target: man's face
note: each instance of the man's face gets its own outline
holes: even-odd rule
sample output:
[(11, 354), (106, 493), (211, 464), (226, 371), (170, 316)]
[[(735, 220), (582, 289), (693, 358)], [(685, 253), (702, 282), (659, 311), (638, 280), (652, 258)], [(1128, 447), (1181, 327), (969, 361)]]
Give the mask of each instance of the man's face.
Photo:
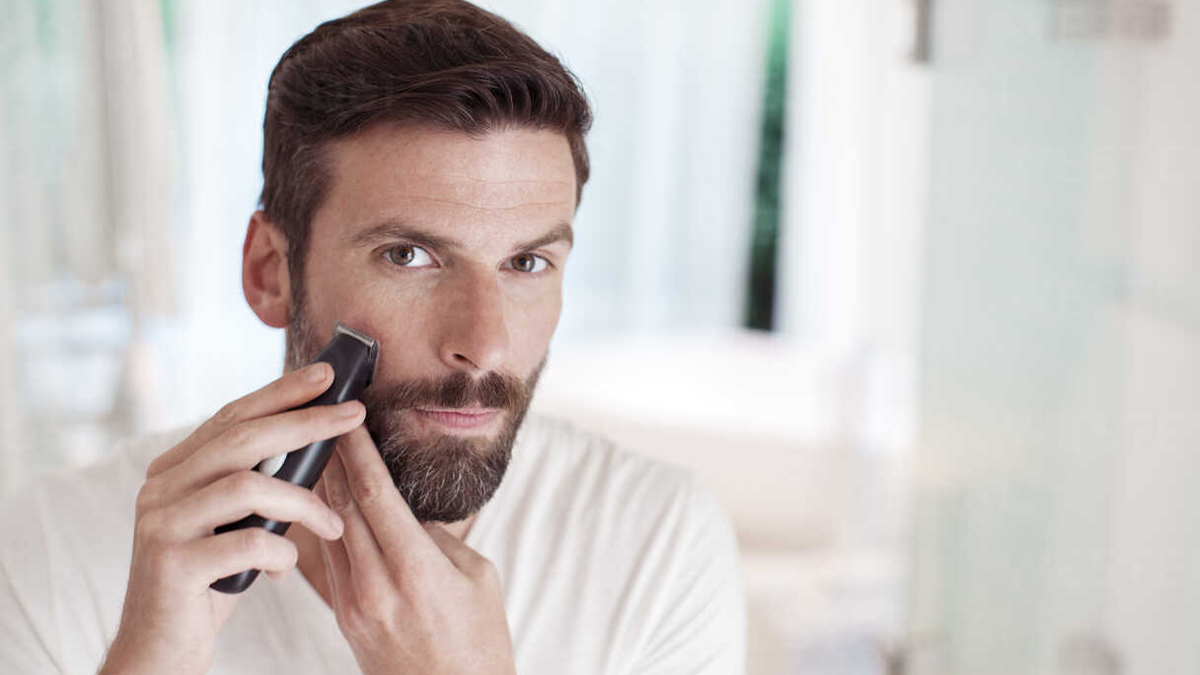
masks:
[(288, 339), (288, 368), (293, 369), (313, 360), (330, 337), (334, 323), (340, 320), (380, 341), (374, 383), (364, 392), (368, 427), (400, 491), (420, 520), (454, 522), (475, 513), (491, 496), (503, 476), (517, 429), (522, 421), (560, 314), (562, 274), (571, 246), (571, 226), (576, 200), (574, 167), (566, 137), (555, 132), (511, 129), (475, 137), (451, 131), (381, 126), (331, 144), (328, 159), (332, 177), (329, 194), (313, 218), (302, 284), (294, 282)]

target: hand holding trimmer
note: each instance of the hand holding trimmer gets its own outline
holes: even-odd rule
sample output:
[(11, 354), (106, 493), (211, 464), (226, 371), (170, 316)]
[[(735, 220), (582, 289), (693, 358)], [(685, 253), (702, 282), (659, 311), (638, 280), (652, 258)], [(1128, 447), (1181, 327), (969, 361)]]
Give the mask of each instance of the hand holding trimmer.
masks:
[[(313, 362), (325, 361), (333, 367), (335, 381), (323, 394), (296, 409), (317, 405), (332, 405), (359, 398), (362, 392), (372, 381), (378, 348), (377, 341), (338, 322), (332, 340)], [(303, 448), (263, 460), (255, 467), (258, 472), (310, 489), (315, 485), (332, 454), (338, 440), (337, 436), (315, 442)], [(214, 532), (219, 533), (249, 527), (261, 527), (280, 535), (285, 534), (291, 523), (267, 519), (254, 513), (240, 520), (218, 527)], [(210, 588), (227, 593), (239, 593), (246, 589), (259, 574), (259, 570), (252, 569), (217, 580)]]

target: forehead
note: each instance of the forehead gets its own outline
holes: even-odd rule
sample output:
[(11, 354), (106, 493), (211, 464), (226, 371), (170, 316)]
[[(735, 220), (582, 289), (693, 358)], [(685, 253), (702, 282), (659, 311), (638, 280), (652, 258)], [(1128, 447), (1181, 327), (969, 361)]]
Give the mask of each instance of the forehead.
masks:
[(572, 221), (575, 204), (575, 173), (569, 145), (564, 135), (546, 130), (505, 129), (474, 136), (459, 132), (424, 128), (380, 126), (331, 143), (326, 156), (330, 173), (329, 192), (314, 217), (314, 237), (325, 223), (336, 222), (336, 230), (348, 235), (386, 218), (400, 218), (426, 226), (459, 229), (469, 226), (495, 233), (498, 228), (526, 233), (549, 223)]

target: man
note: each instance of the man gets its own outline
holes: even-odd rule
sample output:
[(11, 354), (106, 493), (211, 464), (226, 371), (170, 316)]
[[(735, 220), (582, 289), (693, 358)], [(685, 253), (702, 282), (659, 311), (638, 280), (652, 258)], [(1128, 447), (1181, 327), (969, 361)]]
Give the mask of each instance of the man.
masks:
[[(718, 506), (680, 471), (620, 452), (603, 440), (525, 413), (559, 316), (563, 269), (573, 244), (572, 221), (589, 168), (583, 138), (591, 113), (572, 76), (551, 56), (505, 21), (460, 0), (382, 2), (320, 27), (287, 50), (271, 77), (265, 122), (262, 207), (250, 220), (242, 256), (246, 300), (264, 324), (287, 329), (287, 372), (279, 380), (228, 405), (194, 430), (133, 442), (89, 470), (46, 478), (6, 502), (1, 560), (0, 673), (206, 673), (728, 673), (742, 670), (744, 621), (733, 534)], [(293, 410), (328, 388), (333, 376), (328, 364), (310, 365), (339, 320), (380, 341), (374, 382), (359, 401)], [(252, 471), (261, 460), (340, 434), (338, 449), (313, 492)], [(254, 527), (215, 535), (213, 529), (253, 513), (294, 524), (285, 538)], [(240, 595), (211, 591), (211, 582), (249, 568), (268, 574)]]

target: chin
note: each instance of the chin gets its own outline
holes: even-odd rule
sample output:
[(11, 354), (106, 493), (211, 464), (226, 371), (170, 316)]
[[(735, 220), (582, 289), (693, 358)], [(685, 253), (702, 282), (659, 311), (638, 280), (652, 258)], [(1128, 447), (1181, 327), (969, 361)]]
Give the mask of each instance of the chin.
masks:
[(493, 496), (504, 476), (511, 458), (516, 432), (524, 416), (508, 410), (499, 412), (487, 425), (496, 430), (490, 433), (448, 431), (435, 423), (424, 423), (413, 418), (422, 416), (410, 408), (367, 416), (367, 425), (396, 487), (418, 520), (425, 522), (458, 522), (480, 510)]

